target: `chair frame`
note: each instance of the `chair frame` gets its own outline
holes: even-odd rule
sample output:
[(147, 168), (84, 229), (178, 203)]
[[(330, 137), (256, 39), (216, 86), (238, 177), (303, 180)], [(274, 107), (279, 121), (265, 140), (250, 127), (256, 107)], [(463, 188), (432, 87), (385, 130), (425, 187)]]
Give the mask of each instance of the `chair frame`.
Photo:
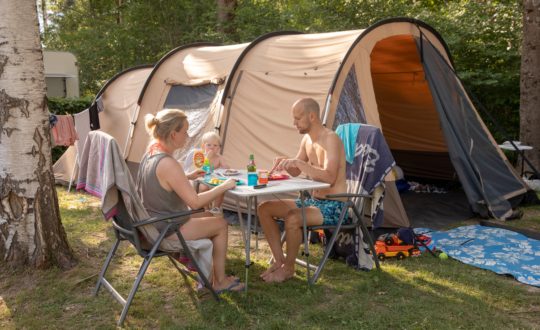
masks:
[[(358, 238), (360, 229), (366, 239), (374, 260), (377, 270), (381, 270), (374, 245), (372, 237), (362, 219), (362, 212), (367, 200), (371, 199), (372, 195), (348, 193), (326, 195), (328, 199), (344, 198), (348, 198), (342, 210), (337, 224), (333, 225), (323, 225), (307, 226), (305, 222), (303, 226), (305, 250), (304, 253), (306, 260), (305, 265), (307, 269), (307, 279), (309, 285), (315, 284), (319, 278), (331, 252), (339, 233), (343, 229), (355, 229), (355, 234)], [(333, 229), (333, 233), (326, 245), (324, 254), (318, 266), (314, 266), (314, 275), (310, 277), (310, 270), (313, 266), (309, 262), (309, 245), (308, 232), (320, 229)], [(354, 214), (351, 224), (343, 224), (350, 208)], [(360, 238), (355, 245), (355, 252), (357, 256), (362, 245)], [(357, 199), (357, 203), (353, 203), (353, 199)], [(359, 270), (361, 266), (357, 265), (356, 269)], [(357, 205), (361, 205), (360, 211)]]
[[(177, 225), (181, 226), (187, 222), (187, 219), (179, 220), (173, 220), (171, 219), (201, 212), (204, 210), (200, 209), (199, 210), (187, 211), (169, 214), (159, 217), (153, 217), (143, 221), (132, 224), (133, 228), (130, 230), (119, 225), (120, 222), (117, 216), (113, 216), (112, 225), (115, 233), (116, 239), (107, 256), (104, 264), (98, 278), (96, 286), (93, 293), (95, 297), (103, 285), (123, 307), (120, 317), (117, 323), (119, 327), (122, 326), (134, 297), (145, 274), (153, 258), (156, 257), (167, 256), (176, 269), (186, 278), (186, 276), (190, 277), (196, 280), (195, 276), (176, 260), (171, 256), (171, 252), (161, 251), (159, 247), (165, 236), (169, 228)], [(105, 277), (108, 268), (119, 246), (120, 242), (128, 240), (136, 249), (139, 256), (143, 257), (143, 261), (140, 267), (127, 299), (123, 297), (110, 283)], [(138, 228), (142, 226), (153, 224), (159, 222), (166, 222), (168, 226), (160, 232), (158, 237), (150, 249), (146, 249), (143, 245), (139, 236), (140, 232)], [(220, 301), (219, 297), (206, 276), (202, 272), (200, 267), (194, 258), (183, 236), (178, 229), (176, 234), (183, 248), (183, 252), (191, 261), (204, 285), (212, 294), (216, 301)]]

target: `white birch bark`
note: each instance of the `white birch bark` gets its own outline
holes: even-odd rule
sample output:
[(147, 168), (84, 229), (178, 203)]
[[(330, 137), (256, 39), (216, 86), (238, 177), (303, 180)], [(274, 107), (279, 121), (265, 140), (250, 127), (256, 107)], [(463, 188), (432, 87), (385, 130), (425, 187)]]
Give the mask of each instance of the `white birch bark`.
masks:
[(51, 148), (50, 133), (45, 95), (45, 83), (43, 61), (38, 25), (36, 0), (0, 0), (0, 262), (12, 266), (27, 265), (42, 268), (55, 265), (65, 268), (73, 265), (72, 253), (67, 244), (66, 236), (60, 220), (51, 162)]

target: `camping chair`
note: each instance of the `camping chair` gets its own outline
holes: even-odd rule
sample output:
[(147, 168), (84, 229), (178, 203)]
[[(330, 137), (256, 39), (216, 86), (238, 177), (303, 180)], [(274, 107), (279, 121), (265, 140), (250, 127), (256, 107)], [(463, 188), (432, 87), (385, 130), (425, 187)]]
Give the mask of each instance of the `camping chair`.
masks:
[[(337, 224), (333, 225), (324, 225), (308, 226), (304, 228), (305, 254), (306, 258), (307, 278), (309, 284), (314, 284), (318, 279), (331, 253), (340, 232), (345, 230), (354, 229), (355, 233), (355, 251), (358, 261), (355, 267), (358, 271), (363, 268), (371, 269), (371, 265), (367, 266), (363, 266), (366, 260), (364, 246), (364, 239), (367, 247), (371, 252), (376, 268), (380, 271), (380, 267), (373, 241), (367, 227), (364, 222), (365, 213), (364, 211), (366, 206), (371, 205), (373, 195), (343, 193), (343, 194), (326, 195), (327, 198), (348, 198), (342, 210)], [(331, 238), (327, 240), (322, 259), (316, 267), (311, 266), (309, 260), (309, 243), (308, 234), (320, 230), (327, 230), (332, 231)], [(310, 272), (311, 268), (315, 271), (312, 277), (310, 277)], [(344, 224), (346, 218), (349, 218), (349, 223)]]
[[(384, 197), (384, 179), (395, 164), (394, 160), (381, 132), (378, 128), (369, 125), (351, 124), (343, 124), (338, 127), (336, 131), (344, 143), (346, 158), (346, 172), (348, 192), (340, 194), (327, 195), (326, 198), (347, 198), (337, 224), (333, 225), (304, 226), (304, 253), (307, 261), (299, 263), (307, 267), (308, 284), (314, 284), (318, 279), (331, 253), (339, 233), (350, 228), (355, 230), (355, 254), (358, 260), (356, 269), (371, 269), (374, 263), (377, 269), (381, 270), (372, 238), (364, 221), (366, 220), (375, 227), (379, 226), (382, 221), (382, 211), (380, 206)], [(312, 267), (309, 262), (309, 244), (308, 233), (321, 229), (334, 231), (327, 242), (323, 256), (318, 266)], [(364, 243), (373, 256), (371, 261), (364, 248)], [(346, 216), (351, 221), (345, 225)], [(316, 272), (310, 277), (311, 268)]]
[[(188, 270), (173, 257), (181, 254), (189, 258), (198, 275), (198, 279), (211, 292), (215, 299), (219, 301), (219, 297), (213, 289), (208, 279), (212, 270), (212, 242), (208, 239), (203, 239), (192, 241), (185, 241), (179, 230), (175, 230), (178, 240), (170, 239), (165, 237), (167, 230), (172, 227), (178, 228), (185, 223), (186, 219), (177, 219), (203, 210), (187, 211), (155, 217), (150, 217), (144, 208), (135, 188), (133, 180), (116, 142), (111, 136), (99, 131), (92, 131), (84, 146), (83, 159), (87, 159), (84, 152), (89, 153), (93, 150), (98, 150), (99, 158), (94, 160), (101, 164), (101, 189), (104, 193), (101, 197), (101, 208), (106, 220), (112, 218), (112, 225), (115, 235), (115, 241), (107, 256), (98, 278), (94, 292), (96, 296), (103, 285), (123, 307), (120, 318), (117, 324), (121, 326), (147, 269), (154, 258), (166, 256), (186, 280), (187, 276), (195, 278)], [(138, 254), (143, 260), (126, 300), (105, 277), (107, 271), (122, 240), (128, 242), (134, 246)], [(152, 225), (158, 222), (164, 222), (168, 225), (160, 232)]]

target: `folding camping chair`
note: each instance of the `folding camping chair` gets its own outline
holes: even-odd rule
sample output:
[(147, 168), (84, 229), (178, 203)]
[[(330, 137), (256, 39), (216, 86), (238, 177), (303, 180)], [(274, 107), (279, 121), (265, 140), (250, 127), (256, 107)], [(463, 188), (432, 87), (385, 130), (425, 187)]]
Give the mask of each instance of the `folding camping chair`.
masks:
[[(120, 318), (117, 324), (121, 326), (147, 269), (154, 258), (166, 256), (174, 266), (184, 277), (188, 276), (195, 279), (195, 277), (180, 264), (173, 256), (180, 254), (189, 258), (198, 275), (198, 279), (211, 293), (218, 302), (219, 298), (213, 289), (208, 279), (212, 269), (212, 242), (208, 239), (203, 239), (192, 241), (185, 241), (179, 230), (175, 231), (178, 240), (165, 238), (168, 229), (172, 227), (180, 227), (188, 220), (178, 220), (177, 218), (200, 212), (203, 210), (186, 211), (157, 217), (150, 217), (144, 208), (135, 188), (135, 185), (115, 139), (106, 134), (98, 131), (92, 131), (86, 143), (99, 143), (99, 148), (95, 149), (90, 146), (85, 146), (84, 150), (101, 150), (99, 160), (102, 165), (102, 177), (101, 188), (104, 193), (101, 200), (101, 208), (106, 219), (112, 218), (112, 225), (115, 235), (115, 241), (107, 256), (98, 278), (94, 292), (96, 296), (103, 285), (123, 307)], [(127, 299), (122, 296), (105, 277), (108, 268), (122, 240), (131, 243), (143, 260), (130, 291)], [(158, 222), (164, 222), (168, 225), (160, 232), (152, 225)], [(97, 133), (99, 136), (90, 136)]]
[[(375, 226), (374, 221), (381, 221), (381, 215), (379, 206), (384, 196), (384, 179), (395, 163), (387, 144), (379, 129), (370, 125), (350, 124), (343, 124), (338, 127), (336, 131), (344, 143), (346, 158), (346, 172), (348, 189), (347, 193), (328, 195), (327, 198), (348, 198), (341, 212), (337, 225), (304, 226), (304, 253), (306, 258), (306, 262), (299, 262), (307, 267), (308, 284), (314, 284), (320, 276), (340, 232), (347, 229), (355, 229), (355, 254), (358, 259), (357, 269), (363, 268), (362, 264), (366, 264), (370, 270), (374, 261), (377, 270), (381, 270), (372, 238), (363, 219)], [(309, 244), (308, 233), (322, 229), (334, 230), (326, 245), (324, 254), (318, 266), (313, 267), (309, 262)], [(373, 257), (373, 261), (369, 260), (363, 246), (364, 240)], [(344, 224), (344, 219), (350, 219), (350, 223)], [(316, 272), (310, 277), (311, 268)], [(370, 210), (365, 209), (369, 204)]]

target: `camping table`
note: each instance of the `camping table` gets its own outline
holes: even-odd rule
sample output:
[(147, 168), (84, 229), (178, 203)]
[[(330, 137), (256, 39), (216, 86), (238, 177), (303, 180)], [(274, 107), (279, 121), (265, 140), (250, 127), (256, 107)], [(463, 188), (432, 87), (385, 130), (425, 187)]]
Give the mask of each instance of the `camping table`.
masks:
[[(524, 152), (528, 150), (532, 150), (533, 148), (532, 146), (522, 145), (520, 141), (513, 141), (515, 145), (515, 148), (509, 141), (505, 141), (504, 143), (499, 145), (500, 148), (506, 150), (517, 152)], [(521, 171), (520, 176), (523, 176), (524, 168), (524, 159), (523, 155), (520, 155), (521, 159)]]
[[(245, 288), (246, 294), (248, 289), (248, 282), (249, 268), (251, 265), (250, 252), (251, 227), (253, 208), (253, 204), (258, 196), (269, 195), (299, 191), (302, 205), (302, 212), (304, 231), (304, 237), (305, 251), (307, 254), (307, 238), (306, 221), (304, 209), (304, 199), (305, 197), (303, 192), (314, 189), (321, 189), (330, 187), (330, 184), (301, 178), (292, 177), (285, 180), (270, 181), (266, 187), (261, 189), (255, 189), (251, 186), (241, 185), (232, 190), (226, 192), (238, 199), (245, 198), (247, 206), (247, 223), (244, 229), (245, 233), (244, 237), (246, 258), (245, 265)], [(232, 176), (232, 178), (241, 178), (247, 182), (246, 177), (246, 171), (242, 170), (237, 176)]]

